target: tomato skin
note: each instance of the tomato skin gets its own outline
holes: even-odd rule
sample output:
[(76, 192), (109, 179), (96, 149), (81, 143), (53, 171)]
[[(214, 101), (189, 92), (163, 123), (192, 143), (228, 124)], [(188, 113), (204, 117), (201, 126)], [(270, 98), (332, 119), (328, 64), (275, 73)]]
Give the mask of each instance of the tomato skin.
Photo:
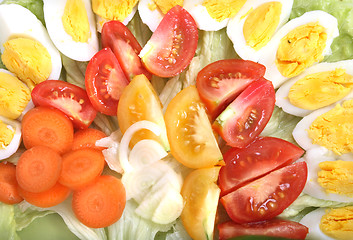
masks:
[(243, 148), (252, 142), (262, 131), (270, 119), (275, 105), (275, 91), (271, 82), (263, 78), (253, 82), (219, 115), (212, 125), (216, 132), (226, 141), (229, 146)]
[(205, 104), (210, 114), (212, 119), (215, 119), (228, 105), (231, 102), (252, 82), (257, 80), (264, 76), (266, 69), (264, 65), (251, 61), (239, 59), (227, 59), (221, 60), (212, 63), (203, 68), (197, 75), (196, 84), (200, 97)]
[(71, 119), (75, 127), (75, 128), (82, 129), (88, 128), (88, 127), (93, 121), (95, 117), (97, 112), (92, 105), (89, 99), (85, 90), (73, 84), (66, 82), (58, 80), (46, 80), (35, 86), (35, 87), (32, 91), (31, 95), (33, 103), (37, 106), (53, 107), (58, 109), (61, 111)]
[(170, 77), (175, 76), (184, 70), (188, 66), (195, 54), (198, 41), (198, 31), (196, 23), (192, 16), (183, 8), (178, 5), (176, 5), (168, 11), (147, 43), (142, 50), (140, 54), (141, 59), (147, 70), (156, 75), (162, 77)]
[(225, 164), (221, 169), (219, 179), (219, 184), (222, 191), (222, 196), (238, 188), (246, 183), (274, 170), (291, 163), (296, 160), (304, 154), (304, 150), (297, 146), (287, 141), (273, 137), (260, 137), (244, 148), (231, 148), (223, 155)]
[(302, 191), (305, 185), (307, 177), (307, 164), (304, 162), (297, 162), (276, 170), (256, 180), (251, 182), (246, 185), (235, 190), (222, 197), (221, 201), (230, 218), (237, 223), (245, 223), (263, 221), (276, 217), (296, 199)]
[(254, 236), (258, 235), (270, 237), (279, 237), (291, 239), (305, 239), (308, 233), (308, 228), (305, 226), (299, 223), (291, 221), (279, 219), (272, 219), (270, 220), (261, 222), (240, 224), (230, 221), (219, 224), (217, 227), (219, 231), (219, 239), (224, 240), (240, 236), (252, 235)]
[(88, 96), (92, 104), (98, 111), (107, 115), (115, 116), (117, 113), (118, 102), (120, 97), (123, 90), (129, 83), (129, 81), (126, 77), (121, 68), (119, 63), (111, 49), (107, 48), (103, 48), (93, 56), (87, 66), (85, 78), (85, 85)]
[(125, 74), (126, 78), (132, 80), (133, 77), (140, 74), (144, 74), (148, 79), (151, 79), (152, 74), (146, 70), (142, 63), (140, 58), (138, 55), (142, 48), (139, 43), (131, 32), (124, 24), (119, 21), (114, 21), (114, 20), (105, 23), (102, 28), (101, 34), (102, 46), (103, 48), (108, 47), (113, 51), (121, 66)]

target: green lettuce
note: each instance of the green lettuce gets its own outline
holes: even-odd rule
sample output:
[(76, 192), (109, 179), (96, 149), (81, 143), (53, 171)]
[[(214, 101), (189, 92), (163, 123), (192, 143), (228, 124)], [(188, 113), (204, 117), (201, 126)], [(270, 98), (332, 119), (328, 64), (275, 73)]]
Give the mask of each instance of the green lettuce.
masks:
[(9, 205), (2, 203), (0, 203), (0, 239), (14, 240), (18, 240), (20, 239), (16, 231), (15, 212), (15, 208), (13, 205)]

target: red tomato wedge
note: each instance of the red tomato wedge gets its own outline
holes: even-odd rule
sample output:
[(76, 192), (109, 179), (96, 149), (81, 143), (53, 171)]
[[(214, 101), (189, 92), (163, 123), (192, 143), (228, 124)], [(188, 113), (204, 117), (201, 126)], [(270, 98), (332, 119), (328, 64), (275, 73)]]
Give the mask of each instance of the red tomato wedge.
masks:
[(222, 191), (222, 195), (226, 194), (238, 188), (246, 183), (274, 170), (280, 167), (287, 165), (296, 160), (303, 155), (304, 151), (299, 147), (287, 141), (273, 137), (260, 137), (246, 147), (244, 148), (232, 148), (223, 155), (225, 163), (225, 166), (221, 167), (219, 178), (219, 185)]
[(89, 99), (85, 90), (77, 86), (64, 81), (56, 80), (48, 80), (42, 82), (34, 87), (31, 94), (33, 103), (37, 106), (53, 107), (58, 109), (71, 119), (75, 127), (81, 129), (89, 128), (88, 127), (93, 121), (95, 117), (97, 112), (91, 103)]
[(220, 60), (212, 63), (203, 68), (197, 75), (196, 84), (200, 97), (205, 104), (210, 114), (212, 119), (215, 119), (228, 105), (231, 102), (252, 82), (264, 76), (266, 67), (256, 62), (238, 59), (227, 59), (225, 60)]
[(302, 191), (305, 185), (307, 177), (307, 164), (304, 162), (298, 162), (276, 170), (230, 193), (221, 198), (221, 202), (225, 208), (229, 216), (234, 222), (241, 223), (255, 222), (267, 220), (276, 217), (296, 199)]
[(126, 77), (131, 80), (135, 76), (140, 74), (144, 74), (148, 79), (151, 79), (152, 74), (146, 70), (142, 63), (140, 58), (138, 55), (142, 49), (139, 43), (131, 32), (124, 24), (119, 21), (109, 21), (104, 24), (102, 28), (101, 34), (102, 46), (103, 48), (108, 47), (113, 51), (121, 66), (124, 72)]
[(226, 142), (229, 146), (243, 148), (252, 142), (262, 131), (268, 122), (272, 114), (275, 104), (275, 91), (271, 82), (263, 78), (250, 84), (215, 120), (213, 124), (213, 127)]
[(259, 236), (278, 237), (292, 239), (305, 239), (308, 233), (308, 228), (300, 223), (287, 220), (277, 219), (272, 219), (270, 220), (261, 222), (240, 224), (230, 221), (222, 223), (218, 225), (219, 235), (219, 240), (224, 240), (240, 236), (252, 236), (250, 235)]
[(178, 5), (170, 9), (164, 17), (151, 37), (140, 53), (140, 56), (146, 68), (152, 73), (161, 77), (171, 77), (176, 75), (183, 71), (188, 66), (195, 54), (198, 41), (198, 31), (197, 26), (193, 18), (185, 9)]
[(129, 81), (126, 77), (117, 59), (111, 49), (107, 48), (103, 48), (93, 56), (88, 64), (85, 77), (85, 85), (88, 96), (92, 104), (98, 111), (107, 115), (115, 116), (117, 113), (117, 108), (119, 99), (123, 90), (129, 83)]

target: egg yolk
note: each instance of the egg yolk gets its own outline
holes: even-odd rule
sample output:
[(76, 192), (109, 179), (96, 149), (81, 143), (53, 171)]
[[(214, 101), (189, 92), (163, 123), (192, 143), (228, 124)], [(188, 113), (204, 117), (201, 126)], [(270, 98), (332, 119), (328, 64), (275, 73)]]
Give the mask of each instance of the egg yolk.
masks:
[(323, 146), (339, 155), (353, 151), (353, 121), (352, 123), (353, 115), (353, 100), (347, 100), (341, 105), (337, 104), (334, 108), (327, 112), (321, 115), (313, 121), (308, 130), (308, 135), (312, 140), (313, 144), (317, 144)]
[(0, 120), (0, 149), (6, 149), (7, 147), (11, 142), (14, 136), (15, 131), (14, 130), (12, 127), (4, 123)]
[(23, 111), (27, 105), (31, 98), (31, 94), (29, 88), (22, 82), (17, 78), (8, 73), (0, 72), (0, 115), (6, 117), (10, 119), (14, 119), (18, 118)]
[(326, 161), (319, 163), (319, 168), (321, 169), (318, 173), (318, 183), (329, 193), (333, 193), (343, 195), (345, 195), (349, 197), (353, 197), (353, 161), (346, 161), (338, 160), (336, 161)]
[(183, 0), (153, 0), (154, 4), (149, 4), (150, 11), (151, 10), (153, 10), (157, 8), (158, 7), (161, 11), (164, 15), (165, 14), (172, 8), (177, 5), (183, 6)]
[(94, 13), (105, 19), (114, 20), (118, 20), (122, 22), (132, 11), (133, 7), (135, 7), (138, 1), (139, 0), (92, 0), (92, 8)]
[(331, 237), (335, 239), (342, 240), (351, 240), (353, 235), (353, 208), (352, 206), (348, 206), (346, 207), (332, 209), (323, 216), (320, 222), (320, 228), (322, 232)]
[(323, 52), (326, 46), (327, 35), (325, 31), (325, 28), (317, 23), (309, 23), (298, 27), (291, 31), (284, 37), (281, 40), (277, 50), (276, 59), (275, 63), (280, 73), (284, 76), (289, 78), (296, 76), (303, 71), (308, 67), (315, 63), (323, 60)]
[(243, 26), (243, 33), (246, 44), (256, 50), (260, 49), (267, 44), (273, 35), (277, 27), (280, 20), (280, 16), (282, 8), (282, 4), (279, 2), (270, 2), (263, 4), (250, 12), (249, 12)]
[(346, 73), (345, 69), (337, 69), (330, 71), (320, 72), (308, 75), (303, 78), (298, 80), (290, 89), (288, 96), (290, 102), (295, 106), (301, 108), (310, 110), (314, 110), (319, 108), (324, 107), (336, 102), (344, 97), (350, 92), (353, 85), (353, 76)]
[(66, 33), (70, 35), (74, 41), (79, 42), (87, 42), (91, 35), (89, 22), (85, 6), (83, 1), (81, 0), (67, 0), (65, 5), (64, 12), (62, 19), (63, 26), (66, 32)]
[(206, 0), (201, 4), (205, 7), (206, 7), (207, 11), (212, 18), (219, 22), (220, 22), (227, 18), (233, 17), (241, 8), (244, 4), (245, 4), (246, 0), (221, 0), (223, 1), (217, 0)]
[(52, 66), (51, 59), (50, 55), (45, 47), (39, 42), (35, 40), (27, 38), (16, 38), (8, 41), (4, 43), (4, 51), (1, 57), (3, 62), (7, 69), (13, 73), (21, 80), (26, 83), (29, 88), (33, 89), (35, 85), (46, 80), (49, 76), (52, 70)]

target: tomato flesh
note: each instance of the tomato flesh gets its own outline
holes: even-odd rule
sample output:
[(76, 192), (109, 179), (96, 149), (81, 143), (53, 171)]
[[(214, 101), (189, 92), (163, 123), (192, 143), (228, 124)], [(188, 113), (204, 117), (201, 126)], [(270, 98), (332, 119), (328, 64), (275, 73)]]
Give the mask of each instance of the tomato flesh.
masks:
[(305, 162), (298, 162), (276, 170), (229, 193), (221, 198), (221, 202), (225, 208), (230, 218), (237, 223), (244, 223), (262, 221), (276, 217), (296, 199), (302, 191), (305, 185), (307, 177), (307, 166)]
[(113, 20), (105, 23), (102, 28), (101, 34), (102, 44), (102, 48), (109, 47), (113, 51), (119, 62), (127, 78), (131, 80), (135, 76), (140, 74), (144, 74), (148, 79), (151, 79), (152, 74), (146, 70), (142, 63), (140, 58), (138, 55), (142, 48), (139, 43), (129, 29), (122, 23), (118, 21)]
[(275, 91), (271, 82), (263, 78), (250, 84), (216, 119), (213, 124), (213, 127), (227, 143), (229, 146), (242, 148), (251, 143), (262, 131), (270, 119), (275, 105)]
[(287, 220), (277, 219), (272, 219), (270, 220), (261, 222), (240, 224), (230, 221), (225, 222), (218, 225), (219, 235), (219, 240), (224, 240), (240, 236), (256, 236), (279, 237), (291, 239), (305, 239), (308, 233), (308, 228), (300, 223)]
[(36, 86), (32, 91), (31, 95), (33, 103), (37, 106), (41, 106), (52, 107), (59, 109), (61, 111), (71, 119), (75, 127), (76, 128), (83, 129), (87, 128), (93, 121), (95, 117), (97, 112), (92, 105), (89, 99), (85, 90), (77, 86), (64, 81), (56, 80), (48, 80), (42, 82)]
[(183, 71), (188, 66), (195, 54), (198, 41), (198, 31), (197, 26), (193, 18), (185, 9), (178, 5), (176, 5), (168, 11), (149, 40), (140, 53), (140, 56), (145, 67), (152, 73), (161, 77), (171, 77), (176, 75)]
[(219, 184), (222, 191), (222, 195), (226, 194), (236, 189), (250, 181), (255, 179), (278, 168), (288, 164), (296, 160), (303, 155), (304, 151), (296, 145), (282, 139), (273, 137), (260, 137), (246, 147), (244, 148), (231, 148), (223, 155), (225, 164), (221, 169), (219, 179)]
[(107, 115), (115, 116), (117, 113), (118, 102), (123, 90), (129, 83), (129, 82), (121, 68), (119, 63), (114, 54), (109, 48), (104, 48), (93, 56), (87, 66), (85, 78), (85, 85), (88, 96), (92, 104), (98, 111)]
[(256, 62), (238, 59), (227, 59), (217, 61), (210, 64), (205, 67), (198, 73), (197, 77), (196, 84), (200, 97), (205, 104), (212, 118), (215, 119), (228, 105), (232, 101), (251, 83), (263, 77), (265, 73), (266, 67)]

